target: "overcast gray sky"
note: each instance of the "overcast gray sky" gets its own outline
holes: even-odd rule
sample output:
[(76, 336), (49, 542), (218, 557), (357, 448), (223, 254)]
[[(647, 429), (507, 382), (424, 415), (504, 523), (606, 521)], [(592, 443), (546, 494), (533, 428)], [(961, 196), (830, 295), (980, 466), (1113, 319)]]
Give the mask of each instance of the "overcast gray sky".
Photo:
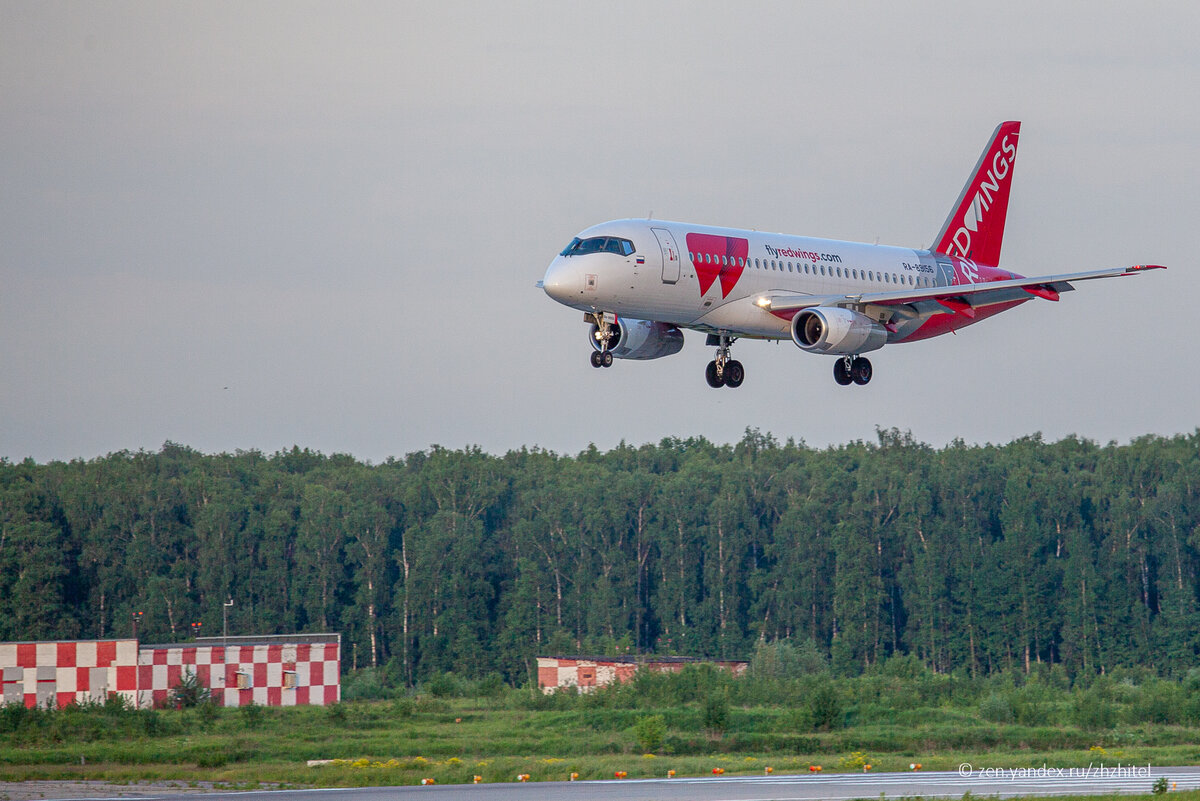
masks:
[[(1200, 5), (1194, 3), (706, 2), (53, 3), (0, 1), (0, 457), (68, 460), (177, 441), (207, 452), (304, 446), (377, 461), (431, 446), (479, 445), (492, 453), (533, 444), (562, 452), (697, 435), (734, 442), (747, 426), (824, 447), (897, 426), (930, 443), (999, 441), (1039, 431), (1053, 440), (1072, 433), (1106, 442), (1197, 428), (1195, 218), (1200, 203)], [(866, 389), (835, 386), (830, 361), (783, 343), (741, 342), (734, 350), (748, 372), (742, 389), (709, 390), (702, 372), (712, 353), (694, 333), (678, 356), (593, 370), (582, 317), (533, 288), (553, 256), (580, 229), (611, 218), (645, 216), (927, 248), (997, 122), (1023, 120), (1002, 263), (1030, 275), (1150, 262), (1171, 268), (1137, 278), (1084, 283), (1057, 304), (1037, 301), (951, 336), (872, 353), (876, 377)]]

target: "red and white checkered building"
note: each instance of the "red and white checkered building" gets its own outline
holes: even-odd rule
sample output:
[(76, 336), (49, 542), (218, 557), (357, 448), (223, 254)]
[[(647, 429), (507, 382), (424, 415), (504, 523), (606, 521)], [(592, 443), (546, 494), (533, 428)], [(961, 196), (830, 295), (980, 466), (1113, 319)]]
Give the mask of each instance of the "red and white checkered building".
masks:
[(186, 674), (194, 674), (218, 705), (233, 706), (252, 704), (272, 706), (325, 705), (340, 701), (340, 634), (247, 637), (201, 638), (186, 644), (141, 645), (134, 639), (87, 641), (0, 643), (0, 703), (24, 703), (27, 707), (79, 703), (120, 695), (136, 706), (146, 708), (168, 704), (170, 692)]
[(740, 676), (748, 668), (749, 662), (742, 660), (716, 660), (692, 657), (670, 656), (556, 656), (552, 657), (537, 657), (539, 689), (548, 694), (563, 688), (576, 688), (580, 692), (590, 692), (614, 682), (629, 681), (640, 669), (655, 672), (680, 672), (686, 664), (706, 663)]

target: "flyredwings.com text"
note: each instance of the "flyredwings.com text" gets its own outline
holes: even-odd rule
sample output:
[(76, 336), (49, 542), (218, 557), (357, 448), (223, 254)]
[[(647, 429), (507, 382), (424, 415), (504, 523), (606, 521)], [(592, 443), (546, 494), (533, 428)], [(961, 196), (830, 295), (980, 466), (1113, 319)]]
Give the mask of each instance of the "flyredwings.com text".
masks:
[(840, 263), (842, 260), (840, 256), (836, 254), (827, 254), (804, 251), (788, 248), (778, 249), (766, 244), (765, 248), (773, 257), (780, 258), (792, 258), (812, 262), (822, 261), (823, 262)]

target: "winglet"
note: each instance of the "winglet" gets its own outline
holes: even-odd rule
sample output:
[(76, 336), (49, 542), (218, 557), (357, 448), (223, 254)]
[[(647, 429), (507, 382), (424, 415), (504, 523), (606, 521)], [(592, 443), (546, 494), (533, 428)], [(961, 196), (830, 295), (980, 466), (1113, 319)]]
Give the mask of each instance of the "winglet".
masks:
[(1168, 269), (1163, 265), (1134, 265), (1126, 268), (1125, 273), (1132, 273), (1156, 269)]

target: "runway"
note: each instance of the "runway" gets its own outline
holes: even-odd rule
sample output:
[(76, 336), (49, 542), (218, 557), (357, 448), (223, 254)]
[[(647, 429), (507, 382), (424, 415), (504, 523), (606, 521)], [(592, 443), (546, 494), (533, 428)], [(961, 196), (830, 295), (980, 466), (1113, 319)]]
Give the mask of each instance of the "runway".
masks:
[[(1148, 794), (1155, 780), (1165, 776), (1171, 790), (1200, 789), (1200, 767), (1102, 766), (1098, 763), (1090, 768), (998, 769), (993, 771), (966, 766), (960, 771), (865, 774), (820, 774), (595, 781), (353, 788), (203, 793), (205, 799), (236, 799), (240, 801), (318, 801), (323, 798), (344, 801), (384, 801), (390, 799), (428, 798), (437, 801), (806, 801), (919, 797), (961, 797), (964, 793), (1005, 798), (1032, 795), (1068, 795), (1114, 793)], [(112, 795), (66, 796), (78, 801), (82, 798), (107, 799), (134, 797), (178, 801), (179, 794), (138, 793), (135, 788), (123, 787)]]

